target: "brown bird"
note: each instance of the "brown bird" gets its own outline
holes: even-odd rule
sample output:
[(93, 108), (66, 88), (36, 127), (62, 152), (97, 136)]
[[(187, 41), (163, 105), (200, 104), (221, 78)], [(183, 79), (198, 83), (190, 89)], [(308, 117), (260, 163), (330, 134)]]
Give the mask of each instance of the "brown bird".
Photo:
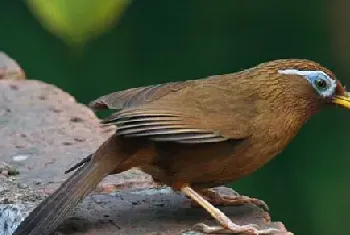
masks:
[[(208, 211), (221, 224), (220, 228), (201, 225), (204, 232), (210, 233), (225, 229), (232, 233), (255, 234), (266, 234), (275, 232), (271, 229), (259, 230), (253, 225), (237, 225), (211, 204), (204, 197), (218, 196), (209, 188), (237, 180), (255, 171), (283, 150), (309, 118), (324, 107), (338, 105), (350, 109), (350, 96), (331, 71), (312, 61), (296, 59), (288, 59), (268, 62), (240, 72), (223, 75), (211, 76), (205, 79), (193, 80), (130, 89), (103, 96), (89, 105), (96, 109), (115, 109), (119, 111), (104, 120), (104, 124), (115, 124), (118, 130), (94, 153), (72, 169), (82, 166), (54, 193), (45, 199), (19, 226), (13, 235), (47, 235), (54, 231), (80, 201), (108, 174), (117, 174), (136, 166), (151, 175), (155, 181), (169, 185), (176, 191), (181, 191)], [(251, 203), (264, 206), (263, 202), (256, 199), (237, 196), (227, 199), (232, 204)]]

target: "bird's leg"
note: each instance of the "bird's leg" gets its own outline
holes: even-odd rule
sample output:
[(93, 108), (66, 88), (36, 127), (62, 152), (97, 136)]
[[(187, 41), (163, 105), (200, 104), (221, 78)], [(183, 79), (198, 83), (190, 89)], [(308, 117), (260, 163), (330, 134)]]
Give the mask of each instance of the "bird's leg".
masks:
[[(265, 210), (266, 211), (270, 210), (269, 209), (268, 205), (263, 201), (255, 198), (251, 198), (246, 196), (242, 196), (235, 192), (233, 190), (228, 193), (223, 193), (218, 190), (217, 190), (211, 188), (207, 189), (203, 189), (197, 190), (199, 194), (203, 196), (208, 201), (213, 205), (218, 206), (234, 206), (239, 205), (250, 204), (255, 205)], [(196, 207), (200, 206), (195, 202), (193, 200), (192, 206)]]
[(200, 230), (205, 233), (210, 234), (216, 233), (233, 234), (257, 235), (260, 234), (270, 234), (279, 230), (273, 228), (258, 230), (256, 224), (240, 225), (236, 224), (222, 212), (211, 204), (200, 195), (187, 185), (183, 185), (180, 189), (185, 195), (189, 197), (200, 205), (208, 212), (212, 215), (211, 216), (217, 220), (221, 226), (217, 226), (211, 227), (202, 223), (195, 225), (195, 228)]

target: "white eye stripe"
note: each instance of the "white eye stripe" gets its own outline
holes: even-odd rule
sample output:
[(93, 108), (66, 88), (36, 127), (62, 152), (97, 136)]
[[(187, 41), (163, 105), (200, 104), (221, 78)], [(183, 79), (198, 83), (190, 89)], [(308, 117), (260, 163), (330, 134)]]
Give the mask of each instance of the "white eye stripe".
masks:
[(321, 74), (327, 77), (329, 77), (329, 75), (324, 72), (319, 70), (313, 71), (302, 71), (294, 69), (286, 69), (284, 70), (279, 70), (278, 72), (282, 74), (291, 75), (296, 75), (307, 76), (317, 74)]
[[(319, 70), (313, 71), (302, 71), (294, 69), (284, 69), (286, 70), (281, 70), (277, 71), (281, 74), (292, 75), (298, 75), (302, 76), (309, 81), (309, 82), (319, 94), (320, 95), (324, 97), (332, 96), (335, 92), (336, 88), (336, 81), (329, 76), (329, 75), (324, 72)], [(328, 86), (325, 90), (321, 90), (316, 86), (315, 81), (320, 80), (318, 79), (322, 79), (327, 82)]]

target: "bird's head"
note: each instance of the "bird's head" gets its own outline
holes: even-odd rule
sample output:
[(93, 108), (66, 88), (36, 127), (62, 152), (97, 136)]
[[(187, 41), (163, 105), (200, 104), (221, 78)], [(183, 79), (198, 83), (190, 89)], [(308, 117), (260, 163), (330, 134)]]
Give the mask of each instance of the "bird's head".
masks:
[(262, 64), (257, 67), (269, 73), (274, 73), (284, 81), (288, 92), (298, 96), (303, 99), (307, 99), (315, 104), (319, 108), (325, 105), (338, 105), (345, 108), (350, 109), (350, 93), (347, 92), (344, 87), (336, 77), (333, 72), (317, 63), (309, 60), (299, 59), (285, 59), (281, 60), (277, 60)]

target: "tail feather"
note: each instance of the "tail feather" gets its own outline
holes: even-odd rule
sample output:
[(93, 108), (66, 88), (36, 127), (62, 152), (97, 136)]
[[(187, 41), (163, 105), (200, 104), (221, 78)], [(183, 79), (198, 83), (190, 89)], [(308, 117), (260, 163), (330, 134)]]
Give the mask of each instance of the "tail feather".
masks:
[[(93, 190), (104, 177), (111, 173), (118, 173), (122, 171), (127, 170), (134, 166), (136, 166), (141, 163), (137, 161), (127, 164), (122, 164), (126, 158), (132, 156), (139, 151), (141, 156), (145, 157), (145, 151), (140, 151), (141, 146), (136, 146), (137, 142), (133, 141), (129, 141), (122, 139), (116, 135), (112, 135), (107, 141), (103, 143), (95, 153), (73, 167), (73, 169), (77, 169), (74, 174), (67, 179), (54, 193), (49, 196), (31, 212), (27, 218), (19, 225), (13, 235), (47, 235), (52, 234), (55, 230), (73, 210), (76, 205), (89, 193)], [(147, 155), (151, 157), (146, 160), (153, 161), (153, 153), (150, 149)], [(139, 159), (136, 154), (134, 159)]]
[(74, 208), (87, 194), (91, 192), (104, 177), (108, 174), (108, 170), (104, 167), (99, 166), (99, 162), (90, 161), (80, 168), (51, 195), (44, 200), (40, 205), (33, 210), (30, 214), (19, 226), (13, 235), (47, 235), (53, 233), (60, 223), (71, 213)]
[(81, 160), (81, 161), (77, 163), (73, 166), (69, 168), (69, 169), (64, 172), (66, 174), (70, 173), (70, 172), (74, 171), (82, 166), (88, 162), (92, 160), (92, 158), (93, 154), (91, 154), (89, 155)]

